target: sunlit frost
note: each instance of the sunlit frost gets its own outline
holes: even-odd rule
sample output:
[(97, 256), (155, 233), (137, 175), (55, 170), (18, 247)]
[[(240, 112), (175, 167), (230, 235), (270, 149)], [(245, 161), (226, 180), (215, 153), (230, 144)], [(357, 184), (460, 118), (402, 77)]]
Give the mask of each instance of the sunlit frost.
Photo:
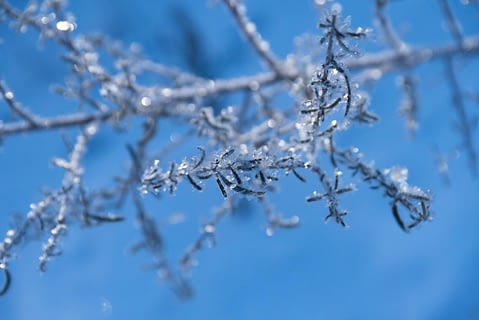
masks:
[(10, 229), (6, 232), (6, 236), (9, 237), (13, 237), (15, 234), (16, 233), (14, 229)]
[(145, 96), (141, 98), (140, 102), (143, 107), (149, 107), (151, 105), (152, 101), (150, 97), (146, 96)]
[(243, 154), (248, 154), (248, 146), (245, 144), (241, 144), (240, 147), (240, 153)]
[(93, 125), (89, 125), (86, 129), (87, 134), (91, 136), (92, 135), (96, 134), (96, 133), (98, 130), (98, 126), (95, 124), (91, 124)]
[(337, 14), (336, 15), (341, 13), (342, 9), (342, 5), (339, 3), (335, 3), (331, 6), (331, 10), (333, 14)]
[(407, 181), (408, 175), (408, 169), (404, 167), (396, 166), (385, 170), (385, 174), (388, 174), (392, 182), (399, 186), (402, 190), (408, 187)]
[(5, 99), (10, 100), (11, 100), (15, 97), (14, 96), (13, 92), (9, 91), (4, 94)]
[(64, 32), (74, 31), (76, 29), (76, 25), (73, 23), (72, 22), (63, 20), (64, 21), (58, 21), (56, 24), (57, 31), (58, 30)]
[(271, 236), (269, 237), (273, 236), (274, 232), (274, 229), (270, 227), (268, 227), (267, 226), (266, 231), (267, 236)]
[(259, 81), (252, 81), (249, 85), (250, 90), (255, 91), (257, 91), (258, 90), (260, 86), (258, 82)]
[(247, 23), (246, 27), (246, 31), (249, 33), (254, 33), (256, 30), (256, 25), (254, 23), (250, 22), (248, 23)]
[(166, 97), (170, 97), (172, 94), (172, 89), (168, 88), (165, 88), (161, 90), (161, 94)]
[(203, 229), (205, 231), (203, 232), (210, 233), (214, 233), (215, 231), (215, 226), (211, 224), (206, 224), (208, 225), (205, 225)]

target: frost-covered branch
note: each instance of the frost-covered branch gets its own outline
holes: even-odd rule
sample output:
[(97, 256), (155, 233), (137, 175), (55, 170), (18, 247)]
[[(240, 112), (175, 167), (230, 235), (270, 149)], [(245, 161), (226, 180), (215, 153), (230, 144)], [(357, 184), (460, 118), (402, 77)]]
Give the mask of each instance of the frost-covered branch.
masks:
[[(290, 199), (310, 203), (327, 221), (332, 220), (346, 228), (349, 209), (343, 208), (343, 197), (364, 187), (377, 190), (388, 199), (394, 221), (406, 232), (431, 219), (432, 196), (430, 192), (408, 184), (408, 169), (398, 166), (380, 169), (364, 159), (361, 147), (354, 139), (344, 149), (335, 145), (342, 133), (355, 126), (363, 130), (379, 121), (372, 99), (362, 86), (368, 80), (378, 81), (388, 73), (403, 73), (400, 84), (405, 95), (400, 108), (411, 130), (417, 128), (417, 84), (412, 68), (440, 59), (446, 60), (446, 76), (452, 90), (455, 110), (459, 117), (459, 126), (472, 168), (477, 166), (477, 155), (473, 138), (474, 124), (467, 111), (451, 59), (479, 57), (479, 37), (463, 35), (446, 2), (441, 1), (456, 42), (432, 47), (407, 45), (399, 38), (385, 12), (387, 1), (376, 0), (376, 20), (389, 48), (376, 52), (361, 52), (358, 42), (367, 39), (369, 29), (351, 27), (336, 6), (321, 18), (319, 36), (313, 46), (321, 53), (316, 61), (307, 55), (291, 55), (284, 59), (275, 55), (246, 13), (246, 6), (240, 0), (223, 0), (240, 32), (257, 53), (257, 59), (268, 67), (268, 71), (228, 78), (210, 79), (153, 61), (143, 55), (137, 45), (122, 45), (104, 36), (79, 34), (75, 17), (65, 11), (63, 0), (46, 0), (41, 5), (29, 4), (23, 11), (5, 0), (0, 0), (0, 16), (18, 30), (33, 29), (41, 40), (55, 43), (63, 51), (59, 61), (68, 67), (69, 72), (64, 83), (55, 85), (52, 90), (65, 100), (74, 101), (78, 108), (65, 109), (52, 116), (42, 116), (42, 104), (25, 107), (3, 79), (0, 83), (0, 101), (5, 102), (8, 119), (0, 121), (0, 139), (14, 139), (22, 133), (51, 130), (70, 133), (80, 131), (66, 158), (54, 157), (52, 163), (66, 173), (58, 189), (45, 192), (41, 199), (31, 205), (25, 216), (9, 229), (0, 245), (0, 271), (5, 274), (6, 284), (0, 284), (0, 295), (5, 294), (10, 286), (12, 261), (19, 244), (35, 237), (44, 240), (39, 268), (44, 271), (51, 258), (60, 254), (66, 231), (75, 223), (88, 227), (124, 220), (123, 216), (112, 212), (120, 211), (126, 202), (131, 204), (140, 230), (140, 239), (131, 251), (145, 250), (152, 256), (152, 266), (180, 297), (187, 298), (193, 294), (188, 275), (199, 249), (216, 244), (220, 222), (230, 216), (238, 199), (246, 198), (261, 207), (266, 219), (266, 234), (270, 236), (282, 230), (300, 226), (300, 215), (283, 215), (273, 208), (271, 198), (290, 177), (301, 182), (305, 190), (303, 199)], [(192, 192), (210, 192), (222, 205), (212, 211), (211, 219), (201, 225), (200, 232), (186, 248), (178, 263), (171, 263), (165, 244), (168, 240), (163, 230), (166, 226), (148, 206), (146, 197), (162, 198), (176, 193), (180, 185), (188, 186)], [(125, 154), (127, 169), (107, 181), (108, 186), (93, 190), (85, 184), (81, 162), (89, 141), (104, 126), (111, 126), (121, 132), (141, 126), (139, 136), (128, 137)], [(231, 98), (219, 108), (212, 107), (209, 98)], [(172, 126), (170, 139), (162, 137), (165, 123)], [(183, 158), (165, 160), (172, 151), (181, 151)]]
[[(7, 231), (6, 236), (0, 245), (0, 263), (3, 269), (7, 269), (8, 262), (12, 256), (12, 249), (26, 239), (30, 233), (38, 233), (39, 235), (50, 234), (46, 242), (43, 246), (43, 252), (39, 259), (39, 267), (41, 271), (45, 271), (46, 264), (52, 257), (60, 254), (59, 243), (61, 236), (65, 234), (71, 220), (75, 220), (77, 214), (76, 209), (81, 208), (84, 204), (78, 198), (81, 187), (82, 176), (84, 171), (80, 163), (82, 157), (86, 150), (87, 141), (98, 131), (96, 125), (90, 124), (80, 133), (68, 159), (54, 158), (53, 164), (66, 171), (60, 188), (56, 191), (50, 192), (40, 201), (30, 205), (30, 210), (26, 216), (26, 220), (18, 226)], [(114, 216), (104, 217), (104, 221), (118, 221)]]

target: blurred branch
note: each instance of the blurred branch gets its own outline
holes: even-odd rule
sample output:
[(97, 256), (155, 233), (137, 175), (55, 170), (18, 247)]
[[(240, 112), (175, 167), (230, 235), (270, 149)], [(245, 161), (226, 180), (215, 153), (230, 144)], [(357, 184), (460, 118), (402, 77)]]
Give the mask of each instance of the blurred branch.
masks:
[[(466, 151), (468, 155), (469, 164), (472, 171), (477, 177), (478, 171), (478, 158), (476, 148), (473, 139), (473, 131), (477, 125), (468, 114), (461, 89), (454, 69), (453, 56), (444, 59), (446, 78), (451, 89), (453, 106), (459, 119), (455, 126), (461, 134), (463, 141), (462, 146)], [(448, 27), (459, 47), (465, 46), (465, 40), (458, 22), (449, 6), (447, 0), (439, 0), (440, 5)]]
[[(377, 70), (383, 74), (402, 70), (439, 59), (458, 56), (472, 56), (479, 53), (479, 37), (469, 37), (464, 39), (462, 47), (456, 44), (443, 45), (435, 47), (411, 48), (404, 52), (400, 53), (388, 51), (372, 54), (367, 54), (358, 58), (346, 58), (344, 63), (351, 72)], [(192, 99), (200, 93), (204, 97), (213, 96), (265, 86), (286, 80), (271, 71), (251, 76), (228, 79), (220, 79), (195, 85), (178, 88), (158, 88), (165, 101), (172, 102)], [(0, 123), (0, 138), (24, 132), (47, 130), (83, 125), (93, 122), (105, 122), (114, 118), (116, 114), (113, 110), (88, 114), (84, 113), (76, 113), (48, 118), (38, 117), (35, 125), (26, 121)], [(149, 111), (134, 111), (132, 115), (138, 114), (155, 115), (161, 114), (161, 110), (153, 109)], [(301, 74), (293, 73), (286, 79), (296, 79)]]
[(6, 89), (4, 84), (0, 80), (0, 93), (9, 106), (13, 112), (17, 114), (27, 122), (30, 126), (34, 127), (38, 126), (39, 121), (36, 116), (31, 113), (20, 104), (14, 100), (14, 96), (13, 92)]
[[(399, 108), (399, 114), (406, 118), (406, 126), (411, 136), (413, 136), (418, 126), (417, 113), (418, 115), (418, 101), (416, 93), (416, 82), (409, 69), (404, 69), (404, 75), (399, 78), (399, 85), (403, 92), (403, 98)], [(404, 51), (406, 51), (408, 47), (399, 37), (393, 28), (391, 21), (385, 14), (385, 10), (388, 0), (376, 0), (376, 16), (381, 31), (388, 45), (399, 55)]]
[(290, 74), (294, 73), (294, 71), (286, 70), (284, 65), (279, 61), (271, 51), (268, 42), (262, 39), (261, 35), (257, 30), (256, 25), (251, 21), (249, 19), (246, 14), (246, 8), (240, 0), (223, 0), (223, 1), (229, 9), (238, 25), (241, 32), (245, 35), (249, 42), (258, 54), (270, 69), (279, 76), (283, 78), (288, 78)]
[(463, 43), (464, 38), (461, 31), (461, 28), (458, 21), (457, 20), (454, 16), (447, 1), (448, 0), (439, 0), (439, 3), (446, 20), (448, 27), (452, 34), (456, 42), (460, 45)]
[(357, 58), (352, 58), (346, 59), (345, 63), (351, 71), (361, 71), (367, 69), (373, 68), (385, 73), (393, 72), (417, 66), (431, 61), (448, 57), (463, 56), (476, 56), (479, 52), (479, 37), (465, 37), (462, 45), (452, 44), (438, 45), (434, 47), (409, 47), (401, 52), (391, 51), (387, 51), (375, 53), (369, 53)]
[(110, 120), (114, 116), (114, 112), (101, 112), (89, 114), (76, 113), (48, 118), (37, 118), (35, 124), (26, 121), (22, 121), (5, 123), (0, 123), (0, 139), (10, 135), (14, 135), (25, 132), (29, 132), (47, 130), (52, 130), (71, 127), (76, 127), (89, 124), (95, 122), (104, 122)]
[(473, 133), (476, 125), (468, 114), (466, 108), (457, 78), (455, 73), (452, 59), (445, 59), (444, 61), (446, 76), (448, 82), (451, 89), (452, 97), (452, 104), (459, 119), (457, 123), (455, 123), (455, 127), (460, 133), (463, 140), (462, 146), (466, 151), (468, 155), (469, 166), (476, 177), (478, 173), (478, 157), (473, 137)]
[(375, 0), (376, 8), (376, 12), (375, 12), (377, 20), (378, 20), (381, 31), (386, 41), (391, 48), (395, 51), (399, 53), (407, 47), (401, 40), (393, 29), (390, 21), (387, 17), (384, 12), (386, 6), (389, 0)]

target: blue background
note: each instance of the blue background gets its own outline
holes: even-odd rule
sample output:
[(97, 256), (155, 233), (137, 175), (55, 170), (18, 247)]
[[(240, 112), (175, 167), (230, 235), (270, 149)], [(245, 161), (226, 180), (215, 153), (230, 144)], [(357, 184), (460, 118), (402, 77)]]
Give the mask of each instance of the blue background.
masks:
[[(479, 319), (479, 250), (478, 179), (471, 176), (464, 151), (455, 152), (461, 136), (451, 127), (455, 117), (441, 62), (435, 62), (414, 69), (413, 73), (419, 80), (420, 126), (415, 139), (410, 139), (398, 111), (401, 93), (396, 84), (397, 74), (387, 75), (377, 83), (364, 88), (372, 93), (371, 109), (382, 118), (376, 126), (356, 128), (340, 137), (339, 144), (357, 146), (380, 168), (399, 165), (408, 167), (411, 183), (433, 191), (435, 220), (405, 235), (393, 220), (387, 199), (359, 183), (359, 191), (344, 197), (343, 207), (351, 209), (347, 229), (323, 221), (327, 211), (322, 204), (306, 204), (303, 199), (313, 190), (311, 185), (305, 187), (291, 177), (286, 178), (273, 202), (275, 209), (287, 216), (298, 214), (302, 222), (299, 229), (278, 231), (270, 238), (263, 232), (266, 222), (261, 211), (250, 205), (248, 214), (226, 218), (218, 227), (216, 247), (198, 252), (198, 266), (191, 272), (195, 295), (190, 301), (179, 301), (167, 286), (157, 278), (152, 270), (142, 271), (147, 255), (130, 255), (127, 248), (140, 238), (132, 207), (124, 210), (128, 222), (89, 229), (77, 227), (71, 229), (63, 244), (64, 254), (50, 263), (45, 274), (37, 272), (37, 259), (41, 252), (41, 242), (34, 241), (21, 246), (18, 259), (11, 262), (13, 281), (10, 293), (0, 299), (0, 319), (351, 319)], [(244, 39), (238, 35), (230, 15), (222, 4), (199, 0), (157, 1), (98, 0), (94, 1), (72, 1), (67, 8), (75, 14), (79, 33), (102, 32), (125, 43), (138, 42), (152, 59), (185, 67), (171, 40), (176, 37), (179, 23), (172, 16), (171, 6), (184, 7), (204, 36), (205, 50), (214, 57), (228, 57), (211, 70), (222, 77), (257, 73), (264, 69)], [(61, 183), (62, 172), (48, 163), (53, 156), (66, 156), (66, 151), (58, 133), (44, 132), (7, 137), (0, 146), (0, 230), (8, 230), (13, 212), (26, 213), (30, 202), (40, 200), (40, 186), (55, 188)], [(45, 115), (53, 115), (66, 106), (63, 100), (50, 93), (49, 85), (62, 82), (67, 66), (58, 63), (59, 49), (47, 41), (38, 51), (37, 34), (31, 31), (20, 35), (3, 23), (0, 27), (0, 73), (24, 105)], [(294, 37), (303, 33), (317, 34), (318, 12), (310, 0), (265, 1), (246, 1), (249, 14), (278, 56), (284, 57), (294, 49)], [(165, 231), (169, 255), (176, 261), (185, 247), (195, 239), (200, 225), (211, 215), (211, 208), (222, 203), (214, 187), (200, 194), (192, 192), (190, 186), (181, 186), (176, 196), (148, 203), (160, 220), (179, 211), (188, 218), (184, 224), (168, 226)], [(401, 37), (412, 46), (452, 42), (436, 1), (393, 1), (388, 10)], [(126, 168), (128, 157), (123, 143), (136, 139), (125, 133), (115, 138), (111, 129), (103, 128), (90, 147), (83, 164), (89, 169), (86, 178), (90, 186), (103, 186), (113, 174)], [(374, 27), (372, 1), (343, 1), (343, 14), (352, 16), (352, 26)], [(466, 35), (479, 34), (478, 8), (450, 1)], [(477, 94), (477, 61), (459, 59), (456, 64), (463, 90)], [(450, 185), (445, 184), (435, 166), (435, 146), (449, 158)], [(373, 32), (370, 42), (361, 47), (374, 51), (382, 46), (380, 33)], [(194, 153), (192, 146), (171, 158), (179, 160)], [(4, 102), (0, 106), (0, 119), (6, 122), (10, 119)], [(477, 102), (467, 104), (471, 115), (478, 112)], [(167, 126), (159, 134), (168, 139), (172, 129)]]

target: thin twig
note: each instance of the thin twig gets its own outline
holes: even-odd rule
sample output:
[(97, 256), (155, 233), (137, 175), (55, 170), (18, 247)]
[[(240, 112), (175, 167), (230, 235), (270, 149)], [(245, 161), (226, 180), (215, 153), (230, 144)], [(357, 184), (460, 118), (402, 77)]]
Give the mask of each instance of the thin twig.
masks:
[(233, 15), (241, 31), (246, 37), (255, 50), (261, 57), (268, 67), (278, 75), (284, 77), (285, 69), (271, 51), (268, 43), (264, 40), (263, 40), (254, 23), (250, 21), (246, 14), (246, 7), (242, 4), (240, 0), (223, 0)]
[(1, 80), (0, 82), (0, 93), (3, 97), (7, 104), (13, 112), (17, 114), (27, 122), (30, 126), (35, 127), (39, 125), (40, 119), (25, 108), (19, 103), (15, 101), (13, 92), (9, 91), (5, 87)]
[(458, 80), (454, 71), (454, 67), (452, 59), (445, 59), (444, 62), (445, 66), (446, 78), (449, 83), (451, 90), (453, 106), (459, 119), (456, 128), (461, 134), (463, 141), (462, 146), (467, 152), (470, 167), (475, 176), (478, 174), (478, 157), (473, 138), (474, 132), (473, 134), (474, 129), (470, 119), (471, 119), (467, 112), (463, 97)]
[(391, 48), (397, 52), (397, 53), (401, 53), (406, 47), (405, 45), (398, 36), (394, 30), (389, 19), (387, 17), (384, 12), (384, 10), (387, 4), (388, 0), (376, 0), (376, 16), (378, 20), (380, 28), (383, 34), (385, 39)]
[(443, 13), (444, 15), (449, 29), (458, 45), (461, 46), (463, 42), (464, 38), (461, 31), (461, 28), (458, 21), (457, 20), (454, 16), (452, 11), (447, 1), (448, 0), (439, 0), (440, 5)]

